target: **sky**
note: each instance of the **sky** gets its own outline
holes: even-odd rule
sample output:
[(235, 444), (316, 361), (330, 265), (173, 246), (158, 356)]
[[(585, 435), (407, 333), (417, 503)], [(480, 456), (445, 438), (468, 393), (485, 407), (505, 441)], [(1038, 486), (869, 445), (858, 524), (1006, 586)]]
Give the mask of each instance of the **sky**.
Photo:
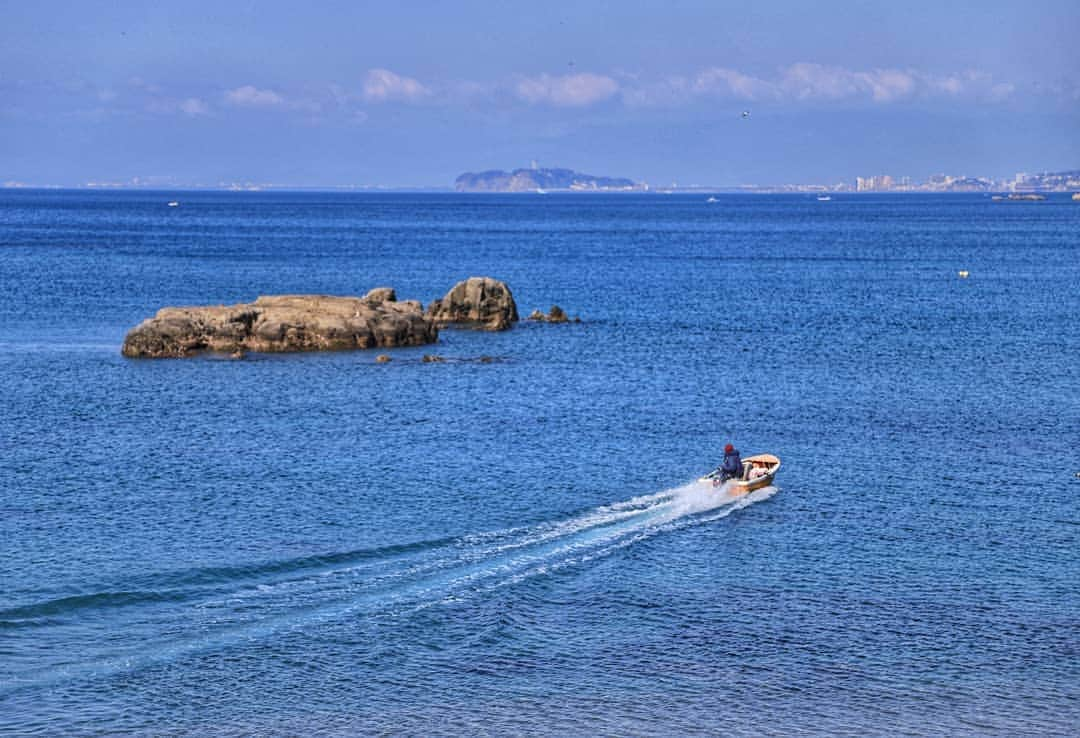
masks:
[(449, 186), (460, 172), (527, 167), (532, 162), (663, 185), (834, 183), (879, 173), (922, 180), (935, 173), (996, 176), (1080, 168), (1080, 1), (887, 2), (647, 1), (507, 2), (364, 1), (68, 2), (0, 0), (0, 183), (75, 186), (95, 182), (190, 186), (240, 182), (301, 186)]

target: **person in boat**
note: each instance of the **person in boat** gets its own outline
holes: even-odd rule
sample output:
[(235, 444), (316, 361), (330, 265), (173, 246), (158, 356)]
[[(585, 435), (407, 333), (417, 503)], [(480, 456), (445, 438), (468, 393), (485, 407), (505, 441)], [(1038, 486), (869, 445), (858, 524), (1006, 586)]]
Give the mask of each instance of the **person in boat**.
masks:
[(719, 477), (722, 482), (733, 478), (740, 478), (742, 474), (742, 462), (741, 457), (737, 449), (730, 442), (725, 446), (724, 453), (724, 458), (719, 470)]

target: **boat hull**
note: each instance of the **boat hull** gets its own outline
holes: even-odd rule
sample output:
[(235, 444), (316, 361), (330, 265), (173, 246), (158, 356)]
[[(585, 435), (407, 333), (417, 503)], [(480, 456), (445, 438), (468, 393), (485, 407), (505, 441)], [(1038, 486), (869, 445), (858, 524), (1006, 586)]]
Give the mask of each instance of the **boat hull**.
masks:
[(742, 495), (769, 486), (773, 483), (781, 464), (779, 458), (770, 454), (759, 454), (743, 459), (744, 465), (748, 465), (750, 469), (764, 469), (765, 473), (750, 479), (731, 479), (721, 482), (717, 471), (700, 478), (700, 482), (709, 484), (715, 487), (726, 486), (728, 493), (735, 496)]
[(729, 490), (737, 494), (745, 493), (766, 487), (772, 484), (775, 474), (768, 474), (753, 480), (735, 480), (729, 486)]

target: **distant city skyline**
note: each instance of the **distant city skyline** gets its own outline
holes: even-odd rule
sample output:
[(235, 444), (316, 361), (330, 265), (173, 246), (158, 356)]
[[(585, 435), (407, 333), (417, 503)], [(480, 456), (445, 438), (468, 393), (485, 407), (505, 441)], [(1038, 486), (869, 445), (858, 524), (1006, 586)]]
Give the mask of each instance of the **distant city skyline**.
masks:
[[(790, 192), (900, 193), (1001, 192), (1080, 192), (1080, 169), (1036, 173), (1019, 172), (1007, 177), (990, 177), (937, 173), (921, 179), (885, 174), (856, 177), (851, 181), (828, 182), (746, 183), (739, 185), (723, 185), (700, 183), (669, 183), (626, 180), (625, 184), (599, 185), (586, 181), (564, 187), (550, 187), (552, 191), (663, 192), (692, 191)], [(235, 191), (298, 190), (392, 191), (397, 190), (430, 191), (448, 191), (456, 188), (448, 184), (403, 186), (358, 184), (312, 185), (268, 182), (236, 181), (180, 184), (164, 178), (136, 178), (125, 181), (94, 180), (74, 185), (37, 184), (11, 180), (0, 182), (0, 189), (44, 188), (181, 190), (194, 189), (231, 190)], [(590, 180), (596, 177), (593, 173), (577, 172)], [(538, 165), (534, 159), (528, 168), (537, 169)], [(514, 192), (527, 192), (532, 190), (517, 188)]]
[(1017, 171), (1061, 171), (1080, 167), (1080, 4), (1053, 0), (1027, 5), (990, 0), (941, 6), (928, 2), (723, 3), (698, 1), (517, 5), (511, 7), (478, 2), (379, 4), (330, 2), (307, 8), (277, 1), (242, 7), (195, 0), (177, 7), (120, 1), (101, 8), (73, 2), (8, 5), (0, 35), (0, 182), (70, 186), (141, 181), (172, 187), (247, 182), (302, 186), (449, 186), (461, 171), (528, 166), (530, 161), (651, 182), (684, 181), (731, 188), (745, 183), (838, 182), (890, 172), (895, 179), (948, 171), (1000, 178)]

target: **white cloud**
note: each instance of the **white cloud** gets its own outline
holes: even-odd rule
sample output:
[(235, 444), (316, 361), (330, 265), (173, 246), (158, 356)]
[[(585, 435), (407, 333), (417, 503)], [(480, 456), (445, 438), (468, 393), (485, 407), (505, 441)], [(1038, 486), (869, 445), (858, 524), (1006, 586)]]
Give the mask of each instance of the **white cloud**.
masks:
[(961, 79), (955, 76), (949, 76), (942, 78), (937, 78), (930, 80), (931, 89), (948, 95), (955, 96), (960, 95), (964, 89), (964, 85)]
[(640, 81), (636, 76), (624, 78), (620, 92), (623, 102), (629, 106), (673, 107), (711, 98), (745, 101), (820, 104), (847, 102), (862, 102), (883, 105), (919, 100), (927, 101), (941, 98), (999, 103), (1012, 97), (1018, 88), (1011, 83), (995, 81), (989, 73), (973, 71), (937, 76), (910, 69), (881, 69), (861, 70), (803, 62), (780, 68), (772, 77), (757, 77), (732, 68), (716, 67), (704, 69), (691, 76), (671, 76), (655, 81)]
[(371, 69), (367, 74), (363, 87), (363, 98), (370, 102), (382, 102), (391, 101), (414, 102), (424, 99), (431, 94), (430, 90), (417, 80), (409, 77), (405, 77), (385, 69)]
[(577, 107), (585, 106), (611, 98), (619, 91), (619, 83), (610, 77), (588, 73), (557, 76), (542, 75), (538, 77), (522, 79), (516, 84), (515, 93), (519, 98), (532, 104), (549, 104), (557, 106)]
[(797, 63), (790, 66), (784, 71), (778, 84), (787, 96), (800, 100), (822, 99), (837, 100), (858, 95), (860, 90), (857, 74), (838, 67), (831, 67), (810, 63)]
[(774, 83), (727, 68), (714, 67), (700, 71), (691, 78), (677, 75), (667, 77), (658, 82), (636, 83), (623, 83), (622, 95), (624, 102), (632, 106), (672, 106), (689, 102), (697, 98), (714, 98), (754, 101), (773, 99), (779, 97), (779, 90)]
[[(729, 101), (748, 104), (883, 106), (936, 101), (989, 105), (1000, 104), (1016, 98), (1024, 90), (984, 72), (971, 70), (936, 75), (913, 69), (885, 68), (855, 69), (803, 61), (779, 68), (773, 74), (756, 74), (730, 67), (712, 66), (688, 73), (656, 77), (620, 70), (608, 75), (593, 73), (547, 74), (498, 80), (446, 80), (434, 87), (384, 68), (368, 69), (360, 91), (329, 82), (291, 92), (246, 85), (223, 91), (220, 102), (231, 107), (306, 114), (322, 121), (329, 115), (348, 122), (363, 123), (368, 113), (375, 115), (375, 104), (392, 102), (508, 112), (516, 104), (578, 109), (612, 100), (628, 108), (646, 107), (665, 108)], [(135, 78), (121, 95), (110, 89), (96, 91), (99, 105), (123, 108), (125, 99), (150, 112), (180, 114), (192, 117), (215, 114), (215, 106), (204, 97), (185, 97), (183, 92), (171, 95), (152, 84)], [(1045, 96), (1080, 99), (1079, 88), (1046, 88), (1040, 91)]]
[[(313, 99), (309, 96), (286, 96), (272, 89), (261, 89), (251, 85), (246, 85), (224, 92), (224, 99), (227, 104), (236, 107), (258, 108), (285, 111), (298, 111), (314, 115), (320, 114), (324, 106), (319, 100)], [(329, 99), (333, 99), (332, 92)]]
[(190, 97), (181, 99), (169, 97), (153, 97), (146, 101), (143, 107), (146, 111), (154, 114), (173, 115), (179, 113), (191, 117), (206, 115), (210, 114), (210, 106), (204, 101), (195, 97)]
[(746, 101), (838, 101), (848, 99), (867, 98), (880, 103), (892, 102), (916, 94), (920, 82), (912, 73), (899, 70), (856, 71), (802, 62), (786, 67), (773, 79), (758, 77), (729, 68), (715, 67), (700, 71), (691, 78), (673, 76), (662, 81), (624, 90), (623, 96), (628, 104), (667, 105), (690, 101), (696, 98), (716, 98)]
[(624, 103), (632, 107), (647, 106), (672, 106), (683, 102), (690, 96), (689, 84), (685, 78), (678, 76), (672, 76), (657, 82), (640, 83), (636, 78), (621, 84), (621, 98)]
[(209, 113), (209, 107), (205, 102), (197, 98), (189, 97), (179, 102), (179, 111), (189, 116), (193, 116), (205, 115)]
[(225, 101), (232, 105), (250, 107), (273, 107), (285, 105), (285, 99), (275, 91), (268, 89), (259, 89), (251, 85), (246, 85), (225, 92)]
[(1000, 102), (1010, 98), (1016, 90), (1016, 85), (1006, 82), (996, 82), (989, 73), (971, 70), (960, 73), (938, 76), (913, 70), (877, 69), (866, 71), (856, 71), (807, 63), (799, 63), (784, 69), (780, 85), (787, 97), (799, 100), (834, 100), (868, 98), (874, 102), (885, 104), (915, 99), (932, 99), (941, 97)]
[(760, 100), (777, 96), (776, 86), (768, 81), (725, 68), (711, 68), (698, 73), (689, 88), (696, 94), (705, 94), (716, 93), (745, 100)]
[(916, 89), (917, 83), (915, 78), (909, 73), (896, 70), (875, 70), (871, 72), (859, 73), (857, 76), (864, 86), (868, 87), (874, 100), (880, 102), (890, 102), (911, 96)]

